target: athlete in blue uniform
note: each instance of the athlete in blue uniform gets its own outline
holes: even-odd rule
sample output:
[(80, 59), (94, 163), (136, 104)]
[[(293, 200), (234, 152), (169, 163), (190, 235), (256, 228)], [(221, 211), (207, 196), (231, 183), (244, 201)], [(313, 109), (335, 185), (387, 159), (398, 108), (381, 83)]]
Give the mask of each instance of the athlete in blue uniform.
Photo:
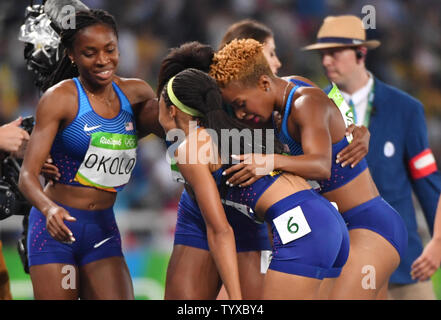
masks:
[[(211, 255), (206, 249), (208, 245), (205, 233), (205, 226), (202, 215), (195, 200), (185, 189), (179, 203), (178, 218), (175, 234), (175, 245), (168, 268), (165, 294), (166, 298), (175, 299), (186, 298), (213, 299), (218, 289), (220, 278)], [(250, 224), (249, 219), (245, 219), (239, 215), (235, 214), (236, 219), (230, 220), (229, 210), (227, 210), (227, 217), (234, 231), (239, 230), (235, 234), (242, 294), (245, 299), (255, 299), (261, 297), (264, 276), (261, 270), (266, 270), (265, 266), (261, 264), (261, 260), (265, 257), (265, 253), (260, 251), (269, 247), (263, 237), (265, 233), (263, 225)], [(163, 61), (159, 74), (157, 95), (160, 96), (163, 88), (168, 80), (179, 72), (187, 68), (196, 68), (203, 71), (208, 72), (211, 64), (214, 52), (210, 46), (195, 42), (184, 44), (177, 48), (173, 48)], [(253, 35), (257, 38), (266, 39), (272, 35), (260, 26), (246, 21), (237, 25), (238, 29), (245, 28), (249, 35)], [(366, 135), (359, 131), (354, 131), (354, 140), (350, 147), (358, 153), (363, 147), (363, 141)], [(249, 242), (250, 236), (244, 236), (243, 230), (247, 229), (249, 234), (250, 227), (257, 232), (253, 237), (261, 240)], [(191, 253), (193, 257), (186, 259), (179, 259), (182, 251), (187, 256)], [(352, 158), (355, 163), (362, 159), (358, 155)], [(255, 123), (243, 121), (248, 126), (254, 127)], [(278, 60), (273, 61), (270, 65), (272, 70)], [(199, 228), (189, 227), (192, 223), (198, 224)], [(228, 42), (232, 40), (226, 36), (223, 40)], [(265, 56), (268, 60), (268, 54), (275, 53), (270, 50)], [(177, 179), (183, 181), (182, 176), (177, 175)], [(233, 29), (229, 30), (239, 36)], [(229, 109), (224, 103), (224, 108)], [(349, 152), (350, 157), (354, 154)], [(186, 281), (182, 281), (184, 277)]]
[[(165, 294), (165, 299), (216, 299), (222, 282), (217, 268), (209, 249), (206, 226), (202, 214), (192, 191), (187, 185), (181, 196), (178, 208), (174, 245), (167, 271)], [(264, 277), (267, 267), (268, 254), (271, 249), (271, 245), (266, 226), (262, 224), (257, 224), (244, 215), (231, 209), (226, 211), (227, 219), (235, 234), (235, 246), (236, 246), (242, 297), (246, 299), (259, 299), (261, 295)], [(195, 68), (208, 72), (214, 51), (210, 46), (201, 44), (197, 42), (191, 42), (172, 49), (162, 62), (158, 78), (157, 96), (160, 97), (162, 90), (170, 78), (186, 68)], [(173, 165), (173, 174), (177, 180), (183, 182), (183, 178)], [(183, 255), (186, 259), (180, 259)]]
[[(152, 89), (142, 80), (121, 78), (115, 75), (119, 57), (117, 30), (113, 17), (101, 9), (76, 12), (76, 28), (62, 30), (62, 43), (67, 50), (57, 70), (46, 84), (47, 90), (42, 97), (37, 108), (36, 122), (25, 156), (19, 182), (21, 190), (34, 206), (30, 212), (28, 239), (30, 274), (36, 299), (133, 299), (133, 289), (128, 269), (121, 250), (121, 240), (114, 216), (113, 207), (117, 192), (128, 182), (136, 160), (137, 139), (153, 130), (159, 134), (163, 131), (157, 125), (157, 104)], [(62, 174), (57, 183), (48, 186), (43, 190), (38, 179), (39, 172), (49, 153)]]
[[(336, 154), (349, 143), (345, 135), (345, 130), (350, 118), (341, 112), (319, 88), (311, 87), (300, 87), (298, 82), (286, 81), (270, 73), (258, 42), (250, 39), (232, 42), (217, 53), (214, 58), (210, 73), (217, 81), (221, 88), (224, 99), (233, 105), (237, 118), (266, 123), (275, 109), (283, 113), (282, 127), (277, 129), (279, 136), (289, 147), (289, 152), (295, 156), (274, 155), (274, 168), (295, 173), (303, 177), (319, 181), (322, 193), (328, 200), (336, 202), (350, 230), (351, 244), (350, 256), (341, 276), (333, 284), (329, 283), (328, 289), (332, 288), (329, 295), (323, 291), (325, 296), (338, 299), (347, 298), (374, 299), (387, 283), (390, 276), (397, 266), (407, 247), (407, 234), (403, 221), (396, 211), (380, 197), (364, 161), (349, 169), (336, 164)], [(229, 182), (246, 186), (256, 178), (256, 167), (261, 169), (257, 163), (240, 163), (226, 173), (240, 169)], [(367, 264), (375, 269), (375, 285), (369, 287), (363, 286), (364, 268)], [(239, 159), (250, 160), (250, 155), (242, 155)]]
[[(228, 215), (242, 215), (261, 223), (265, 220), (270, 224), (273, 234), (273, 257), (265, 278), (262, 299), (317, 299), (322, 278), (337, 277), (348, 256), (349, 242), (346, 226), (340, 215), (331, 204), (316, 193), (305, 180), (295, 175), (273, 172), (246, 188), (228, 188), (225, 183), (227, 178), (223, 175), (224, 165), (231, 162), (231, 148), (240, 147), (241, 153), (246, 145), (254, 140), (241, 141), (240, 135), (231, 135), (231, 140), (221, 140), (222, 130), (247, 128), (244, 124), (230, 117), (222, 108), (221, 94), (214, 80), (205, 73), (194, 69), (187, 69), (170, 79), (161, 96), (160, 105), (160, 121), (166, 131), (178, 128), (185, 132), (185, 139), (179, 146), (175, 154), (178, 168), (193, 191), (206, 225), (208, 244), (212, 255), (231, 299), (241, 298), (234, 237), (254, 231), (243, 228), (233, 231), (226, 217), (222, 202)], [(191, 121), (198, 119), (200, 126), (192, 125)], [(182, 253), (180, 257), (181, 261), (189, 257)], [(191, 161), (194, 154), (203, 156)], [(269, 142), (264, 139), (262, 143), (265, 147)], [(205, 129), (211, 129), (210, 135)]]
[[(207, 293), (204, 298), (214, 298), (213, 293), (218, 291), (219, 283), (219, 276), (211, 257), (208, 253), (208, 245), (205, 226), (202, 215), (196, 202), (185, 189), (182, 194), (178, 208), (178, 217), (175, 232), (174, 250), (168, 270), (165, 294), (167, 298), (189, 297), (189, 292), (193, 292), (195, 297), (203, 297), (196, 292), (203, 290)], [(253, 223), (242, 215), (229, 215), (227, 209), (227, 219), (235, 232), (236, 246), (237, 250), (242, 294), (245, 299), (255, 299), (260, 297), (266, 268), (268, 254), (271, 249), (266, 226)], [(159, 96), (166, 81), (185, 68), (196, 68), (205, 72), (209, 71), (213, 50), (210, 46), (201, 44), (197, 42), (190, 42), (177, 48), (173, 48), (164, 60), (160, 73), (157, 94)], [(222, 41), (221, 46), (235, 38), (252, 38), (264, 44), (263, 51), (274, 74), (280, 68), (281, 64), (275, 52), (275, 45), (272, 31), (266, 26), (256, 21), (247, 19), (231, 25), (226, 32)], [(171, 276), (177, 273), (173, 269), (178, 266), (173, 263), (178, 251), (182, 249), (181, 245), (189, 246), (205, 250), (194, 250), (196, 255), (206, 257), (205, 262), (200, 265), (211, 266), (209, 270), (199, 271), (194, 264), (189, 265), (188, 272), (196, 274), (187, 278), (195, 279), (194, 283), (187, 280), (185, 288), (179, 276)], [(226, 297), (225, 292), (222, 288), (217, 298)], [(200, 286), (200, 277), (203, 273), (205, 286)], [(198, 227), (196, 234), (192, 223), (197, 223)], [(178, 267), (184, 269), (184, 265), (180, 263)], [(245, 234), (242, 230), (248, 230)]]

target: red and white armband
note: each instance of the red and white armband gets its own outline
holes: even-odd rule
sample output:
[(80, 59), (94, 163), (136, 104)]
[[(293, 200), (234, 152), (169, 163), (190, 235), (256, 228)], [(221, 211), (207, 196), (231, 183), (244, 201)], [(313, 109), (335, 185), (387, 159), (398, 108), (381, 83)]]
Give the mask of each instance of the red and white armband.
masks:
[(423, 151), (417, 155), (412, 158), (409, 162), (409, 168), (411, 176), (414, 180), (426, 177), (432, 173), (437, 171), (437, 166), (436, 161), (432, 152), (431, 149), (428, 148)]

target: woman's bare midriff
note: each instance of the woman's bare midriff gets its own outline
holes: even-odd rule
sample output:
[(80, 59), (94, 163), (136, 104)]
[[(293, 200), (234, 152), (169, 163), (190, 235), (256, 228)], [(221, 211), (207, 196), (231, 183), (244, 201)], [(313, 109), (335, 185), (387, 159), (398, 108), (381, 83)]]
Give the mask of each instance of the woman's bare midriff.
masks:
[(283, 172), (279, 178), (263, 193), (257, 202), (255, 209), (259, 220), (263, 220), (266, 211), (275, 203), (297, 192), (305, 190), (311, 189), (311, 186), (302, 178), (291, 173)]
[(332, 202), (334, 202), (338, 205), (338, 209), (341, 214), (378, 196), (379, 196), (379, 193), (374, 182), (373, 181), (368, 168), (367, 168), (358, 176), (348, 183), (339, 188), (326, 193), (322, 194), (325, 198)]
[(84, 210), (100, 210), (112, 207), (116, 199), (116, 192), (110, 192), (94, 188), (73, 186), (57, 183), (53, 185), (48, 185), (43, 192), (53, 201), (73, 208)]

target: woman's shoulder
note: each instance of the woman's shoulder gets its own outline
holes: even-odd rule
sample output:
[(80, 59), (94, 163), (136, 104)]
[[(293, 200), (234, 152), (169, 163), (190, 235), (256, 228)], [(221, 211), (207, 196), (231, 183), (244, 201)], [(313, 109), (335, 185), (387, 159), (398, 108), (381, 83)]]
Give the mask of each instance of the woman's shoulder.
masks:
[(68, 79), (61, 81), (58, 83), (49, 88), (45, 91), (44, 95), (57, 95), (55, 96), (62, 95), (77, 95), (77, 91), (74, 79)]
[(72, 79), (68, 79), (60, 82), (46, 90), (40, 99), (36, 110), (37, 118), (54, 119), (62, 120), (63, 119), (70, 119), (76, 114), (78, 106), (78, 96), (76, 86)]
[(136, 104), (150, 99), (155, 98), (155, 94), (153, 90), (149, 84), (145, 81), (141, 79), (137, 78), (126, 78), (115, 76), (114, 81), (118, 87), (122, 90), (132, 104)]
[(295, 75), (289, 75), (291, 76), (282, 77), (283, 79), (288, 81), (291, 80), (297, 80), (308, 84), (314, 87), (319, 87), (316, 84), (309, 79), (301, 76)]
[(338, 109), (333, 108), (333, 103), (329, 98), (324, 92), (324, 91), (317, 87), (300, 87), (296, 92), (293, 103), (293, 112), (290, 113), (294, 118), (298, 119), (299, 117), (304, 118), (308, 118), (318, 116), (322, 117), (324, 115), (334, 111), (338, 111)]
[(145, 86), (147, 85), (148, 86), (147, 82), (141, 79), (137, 78), (129, 78), (117, 76), (115, 74), (114, 81), (116, 83), (120, 86)]
[(60, 101), (62, 101), (64, 106), (71, 104), (76, 104), (78, 95), (75, 83), (73, 79), (66, 79), (54, 85), (45, 91), (40, 100), (40, 104), (54, 103), (58, 105), (60, 104)]
[[(305, 102), (311, 102), (311, 100), (316, 101), (322, 102), (328, 100), (326, 95), (323, 90), (310, 80), (302, 76), (292, 75), (293, 76), (283, 77), (283, 79), (288, 81), (293, 80), (300, 81), (300, 84), (303, 83), (309, 84), (311, 86), (301, 86), (297, 89), (296, 94), (294, 97), (296, 104), (304, 104), (304, 100), (308, 100)], [(303, 99), (297, 99), (301, 97)]]
[[(198, 127), (190, 132), (185, 138), (176, 150), (175, 155), (179, 159), (187, 164), (198, 164), (209, 165), (211, 169), (213, 164), (219, 164), (218, 154), (215, 142), (207, 129), (202, 127)], [(212, 168), (217, 168), (216, 166)]]
[(214, 143), (213, 138), (207, 129), (203, 127), (196, 127), (188, 133), (188, 134), (183, 140), (178, 149), (184, 150), (184, 147), (188, 151), (195, 153), (200, 149), (204, 147), (207, 147), (207, 143), (210, 144)]

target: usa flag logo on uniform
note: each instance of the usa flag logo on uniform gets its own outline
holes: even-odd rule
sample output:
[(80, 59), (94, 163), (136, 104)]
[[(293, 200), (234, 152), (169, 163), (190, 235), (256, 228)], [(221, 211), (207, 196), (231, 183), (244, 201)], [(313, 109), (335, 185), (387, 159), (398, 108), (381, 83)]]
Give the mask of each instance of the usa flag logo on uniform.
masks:
[(130, 131), (134, 129), (133, 124), (132, 122), (126, 122), (125, 125), (125, 129), (126, 131)]

